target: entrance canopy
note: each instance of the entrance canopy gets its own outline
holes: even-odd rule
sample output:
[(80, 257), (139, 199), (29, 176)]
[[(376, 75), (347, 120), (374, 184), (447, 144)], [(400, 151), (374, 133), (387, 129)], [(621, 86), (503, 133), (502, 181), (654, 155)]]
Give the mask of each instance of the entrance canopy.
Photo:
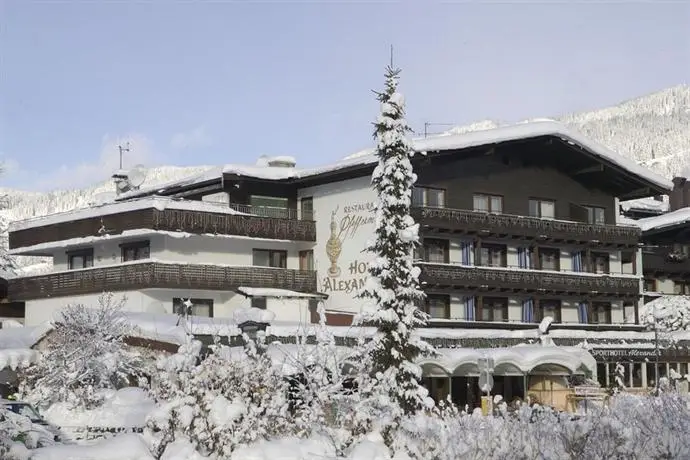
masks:
[(284, 289), (270, 288), (239, 287), (235, 291), (247, 297), (254, 298), (278, 298), (301, 299), (313, 299), (324, 300), (329, 297), (327, 294), (317, 293), (307, 293), (288, 290)]
[(582, 374), (589, 372), (596, 379), (596, 362), (593, 356), (584, 348), (535, 345), (519, 345), (514, 347), (477, 349), (471, 348), (438, 349), (440, 356), (436, 358), (424, 359), (419, 362), (426, 374), (430, 372), (437, 376), (442, 372), (449, 376), (479, 376), (479, 360), (487, 357), (494, 358), (494, 375), (526, 375), (536, 373), (543, 374), (545, 369), (559, 369), (571, 374)]

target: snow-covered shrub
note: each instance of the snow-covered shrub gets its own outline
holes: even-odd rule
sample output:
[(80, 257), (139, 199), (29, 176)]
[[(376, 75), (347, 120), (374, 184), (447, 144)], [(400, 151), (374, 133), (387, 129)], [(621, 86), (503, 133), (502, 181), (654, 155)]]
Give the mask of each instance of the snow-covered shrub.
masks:
[(639, 311), (640, 323), (645, 325), (652, 330), (656, 327), (658, 331), (669, 333), (680, 331), (688, 330), (690, 325), (690, 296), (678, 295), (662, 296), (642, 306)]
[(421, 368), (415, 362), (420, 355), (433, 353), (433, 348), (415, 333), (415, 329), (426, 324), (427, 315), (417, 307), (425, 299), (418, 282), (420, 270), (413, 265), (413, 250), (418, 241), (418, 226), (410, 214), (412, 187), (416, 180), (411, 161), (414, 150), (407, 136), (410, 131), (404, 116), (404, 98), (397, 90), (399, 70), (388, 67), (386, 74), (386, 88), (377, 96), (381, 106), (381, 113), (375, 123), (376, 154), (379, 162), (372, 175), (372, 185), (378, 196), (375, 223), (375, 241), (366, 249), (376, 257), (369, 264), (367, 282), (360, 296), (371, 301), (356, 319), (359, 324), (368, 324), (377, 328), (377, 332), (364, 348), (359, 375), (358, 392), (373, 405), (368, 409), (359, 407), (360, 418), (366, 425), (376, 421), (385, 437), (387, 433), (387, 427), (394, 426), (403, 414), (410, 414), (429, 405), (428, 391), (419, 383), (422, 376)]
[(27, 447), (31, 448), (35, 447), (36, 441), (31, 434), (31, 423), (29, 419), (15, 414), (9, 411), (4, 407), (0, 405), (0, 458), (10, 460), (23, 460), (29, 458), (29, 453)]
[(44, 407), (56, 402), (65, 402), (75, 407), (92, 408), (102, 403), (104, 390), (118, 389), (133, 384), (143, 383), (141, 379), (144, 363), (139, 354), (129, 350), (123, 340), (132, 333), (133, 327), (122, 313), (125, 297), (116, 302), (112, 293), (104, 293), (98, 300), (98, 305), (95, 309), (82, 304), (67, 305), (59, 314), (53, 324), (53, 330), (46, 339), (46, 347), (37, 362), (25, 370), (21, 376), (20, 392), (25, 400)]
[(160, 458), (168, 444), (180, 438), (188, 438), (199, 453), (217, 458), (227, 458), (240, 445), (293, 433), (293, 424), (288, 408), (288, 385), (284, 378), (273, 369), (272, 362), (260, 340), (256, 343), (245, 336), (247, 346), (242, 350), (216, 344), (209, 355), (199, 363), (192, 365), (195, 352), (198, 357), (199, 343), (192, 341), (181, 352), (160, 364), (164, 372), (159, 377), (160, 390), (154, 388), (154, 395), (166, 398), (148, 420), (148, 425), (154, 437), (154, 455)]

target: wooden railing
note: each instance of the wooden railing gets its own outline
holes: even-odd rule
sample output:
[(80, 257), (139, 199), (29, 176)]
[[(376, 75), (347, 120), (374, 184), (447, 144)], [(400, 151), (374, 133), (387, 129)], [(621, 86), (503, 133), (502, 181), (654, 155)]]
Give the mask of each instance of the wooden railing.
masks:
[(161, 210), (152, 208), (142, 209), (34, 227), (9, 232), (9, 249), (27, 247), (43, 243), (92, 236), (121, 234), (123, 231), (144, 229), (202, 234), (232, 235), (274, 239), (316, 242), (316, 226), (313, 220), (298, 220), (290, 217), (296, 215), (296, 209), (279, 216), (231, 214), (222, 211), (216, 212), (189, 210), (183, 210), (167, 208)]
[(179, 264), (148, 261), (140, 263), (130, 263), (114, 266), (59, 272), (35, 276), (14, 278), (9, 280), (8, 291), (9, 298), (13, 300), (26, 300), (96, 293), (107, 291), (123, 291), (156, 288), (215, 290), (232, 290), (241, 286), (261, 287), (286, 289), (301, 292), (316, 292), (316, 271), (309, 271), (251, 266), (222, 266), (199, 264)]
[(417, 206), (412, 208), (411, 213), (415, 220), (424, 227), (434, 228), (460, 232), (518, 236), (533, 239), (541, 239), (584, 242), (596, 242), (615, 245), (634, 246), (639, 243), (641, 236), (641, 229), (631, 226), (609, 225), (594, 225), (580, 222), (544, 219), (532, 217), (480, 212), (468, 210)]
[(593, 293), (606, 294), (618, 296), (635, 296), (640, 294), (640, 279), (633, 277), (547, 272), (543, 272), (535, 270), (514, 270), (446, 264), (419, 263), (421, 270), (420, 281), (427, 284), (463, 288), (473, 288), (484, 287), (488, 289), (511, 290), (540, 291), (551, 293), (567, 293), (589, 295)]

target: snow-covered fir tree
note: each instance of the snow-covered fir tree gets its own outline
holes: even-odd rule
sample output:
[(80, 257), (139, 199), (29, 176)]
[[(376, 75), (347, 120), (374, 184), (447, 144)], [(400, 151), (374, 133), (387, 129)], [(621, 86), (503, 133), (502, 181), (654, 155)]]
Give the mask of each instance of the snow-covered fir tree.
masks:
[(143, 384), (144, 363), (140, 355), (128, 349), (123, 340), (134, 330), (122, 311), (126, 297), (116, 301), (112, 293), (105, 293), (99, 297), (98, 304), (95, 308), (80, 304), (71, 304), (61, 310), (53, 324), (53, 329), (46, 339), (46, 348), (37, 363), (27, 368), (21, 378), (20, 392), (25, 399), (38, 405), (45, 406), (55, 402), (65, 402), (90, 409), (103, 401), (103, 390), (117, 389), (134, 384)]
[(412, 188), (416, 180), (411, 161), (414, 151), (407, 136), (410, 130), (405, 119), (404, 98), (397, 90), (400, 70), (389, 67), (386, 71), (385, 91), (377, 94), (382, 110), (375, 123), (376, 154), (379, 162), (372, 175), (372, 185), (378, 196), (375, 225), (375, 241), (369, 245), (368, 251), (376, 255), (369, 265), (367, 282), (360, 296), (371, 301), (358, 317), (356, 322), (376, 327), (377, 332), (366, 346), (364, 364), (369, 367), (364, 371), (374, 379), (370, 381), (359, 380), (359, 390), (364, 395), (374, 392), (379, 406), (390, 408), (389, 421), (393, 423), (403, 415), (413, 413), (429, 404), (427, 390), (420, 384), (421, 368), (414, 362), (422, 355), (434, 352), (433, 348), (415, 333), (415, 329), (426, 325), (427, 315), (417, 307), (425, 297), (418, 284), (419, 269), (413, 265), (413, 250), (418, 241), (418, 226), (410, 215)]

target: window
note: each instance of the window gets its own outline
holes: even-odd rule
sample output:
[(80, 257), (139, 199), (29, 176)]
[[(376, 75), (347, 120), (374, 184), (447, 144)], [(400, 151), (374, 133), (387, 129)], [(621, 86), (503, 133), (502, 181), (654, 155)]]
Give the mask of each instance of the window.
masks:
[(311, 271), (314, 270), (314, 259), (313, 250), (299, 251), (299, 270), (307, 270)]
[(480, 253), (480, 258), (479, 265), (497, 267), (507, 267), (507, 249), (505, 245), (496, 245), (486, 244), (481, 246)]
[(93, 247), (88, 249), (83, 249), (67, 252), (68, 258), (68, 266), (69, 270), (79, 269), (93, 267)]
[(121, 249), (121, 258), (123, 262), (146, 259), (150, 258), (150, 245), (149, 241), (139, 241), (141, 242), (126, 243), (120, 245)]
[(425, 261), (433, 263), (449, 263), (449, 241), (447, 240), (425, 238), (423, 242)]
[(253, 249), (253, 265), (258, 266), (280, 268), (287, 268), (287, 251), (283, 250), (273, 250)]
[(251, 298), (251, 302), (250, 304), (252, 308), (264, 309), (264, 311), (267, 307), (267, 299), (264, 297), (253, 297)]
[(428, 294), (426, 300), (425, 310), (432, 319), (450, 319), (450, 295)]
[(585, 206), (584, 207), (587, 211), (588, 216), (586, 221), (590, 224), (599, 225), (605, 225), (605, 209), (601, 207)]
[(591, 305), (592, 313), (590, 316), (590, 324), (611, 324), (611, 307), (610, 303), (600, 302), (593, 302)]
[(530, 199), (529, 202), (529, 216), (542, 218), (549, 219), (555, 219), (555, 202), (552, 200)]
[(288, 198), (252, 195), (250, 198), (251, 212), (256, 215), (267, 217), (282, 218), (289, 218)]
[(554, 323), (561, 323), (561, 301), (553, 299), (538, 300), (538, 306), (535, 317), (536, 322), (540, 322), (546, 317), (552, 317)]
[(644, 291), (647, 292), (656, 292), (656, 280), (647, 278), (645, 279), (644, 280)]
[(474, 211), (482, 212), (499, 213), (503, 213), (503, 197), (498, 195), (478, 194), (474, 194), (473, 199), (473, 207)]
[(313, 203), (313, 197), (305, 197), (300, 200), (300, 218), (303, 220), (314, 220)]
[(690, 285), (688, 282), (680, 281), (674, 281), (674, 294), (681, 295), (690, 295)]
[(560, 250), (553, 248), (539, 248), (539, 261), (541, 270), (547, 270), (560, 271)]
[(508, 299), (504, 298), (495, 298), (485, 297), (479, 308), (478, 317), (480, 321), (486, 321), (503, 322), (508, 320)]
[(178, 298), (173, 298), (173, 313), (180, 315), (187, 315), (209, 317), (213, 317), (213, 305), (214, 303), (212, 299)]
[(443, 189), (424, 187), (413, 187), (412, 204), (413, 206), (434, 207), (445, 207), (445, 197), (446, 191)]
[(609, 268), (609, 254), (605, 253), (601, 253), (591, 252), (592, 262), (592, 273), (602, 274), (606, 274), (610, 273)]
[(686, 259), (690, 254), (690, 245), (684, 244), (674, 244), (673, 247), (673, 252), (679, 255), (685, 256)]
[(621, 251), (621, 273), (626, 274), (635, 274), (635, 263), (636, 255), (634, 251)]

